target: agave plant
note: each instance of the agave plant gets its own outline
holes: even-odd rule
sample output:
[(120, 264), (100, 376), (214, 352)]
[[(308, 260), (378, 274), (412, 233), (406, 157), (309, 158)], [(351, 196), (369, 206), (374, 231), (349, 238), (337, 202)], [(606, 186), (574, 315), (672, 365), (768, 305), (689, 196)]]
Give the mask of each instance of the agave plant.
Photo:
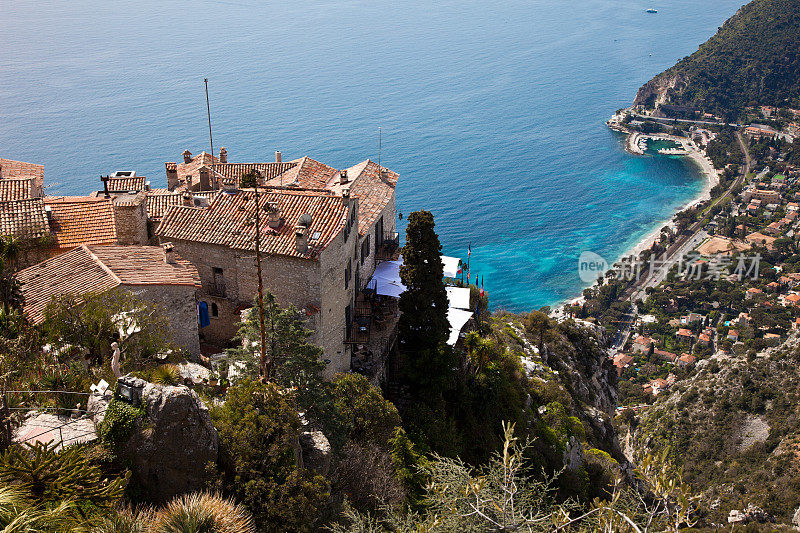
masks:
[(254, 533), (255, 530), (251, 515), (240, 505), (217, 494), (201, 492), (182, 496), (174, 499), (163, 509), (156, 514), (150, 529), (153, 533)]
[(147, 533), (153, 520), (153, 512), (147, 509), (136, 511), (130, 508), (120, 508), (113, 511), (108, 515), (103, 517), (95, 527), (90, 531), (93, 533)]
[(154, 383), (164, 385), (178, 385), (180, 382), (180, 374), (177, 366), (170, 364), (165, 364), (153, 369), (151, 376), (151, 381)]

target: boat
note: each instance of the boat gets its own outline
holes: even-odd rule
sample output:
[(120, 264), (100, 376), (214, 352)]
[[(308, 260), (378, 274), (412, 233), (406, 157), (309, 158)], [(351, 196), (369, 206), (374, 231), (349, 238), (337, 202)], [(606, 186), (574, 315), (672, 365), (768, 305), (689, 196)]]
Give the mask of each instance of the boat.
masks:
[(654, 14), (659, 12), (658, 11), (658, 10), (653, 8), (649, 8), (645, 10), (645, 12)]

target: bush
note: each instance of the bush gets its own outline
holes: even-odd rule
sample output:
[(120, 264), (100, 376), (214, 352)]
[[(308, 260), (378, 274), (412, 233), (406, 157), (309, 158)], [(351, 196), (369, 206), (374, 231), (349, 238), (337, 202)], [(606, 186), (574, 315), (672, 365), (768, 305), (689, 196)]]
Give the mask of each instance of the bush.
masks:
[(130, 438), (137, 429), (137, 420), (144, 416), (144, 412), (141, 408), (137, 408), (126, 402), (118, 399), (114, 399), (110, 403), (106, 411), (105, 416), (99, 431), (101, 439), (112, 451), (118, 451)]

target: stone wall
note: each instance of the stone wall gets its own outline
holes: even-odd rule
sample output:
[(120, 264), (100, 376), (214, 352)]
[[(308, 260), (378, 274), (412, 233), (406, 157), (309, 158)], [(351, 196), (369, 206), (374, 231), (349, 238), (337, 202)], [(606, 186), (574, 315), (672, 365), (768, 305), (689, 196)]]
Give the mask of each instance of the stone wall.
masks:
[[(359, 264), (360, 262), (362, 280), (360, 288), (364, 288), (371, 277), (376, 265), (376, 245), (378, 241), (377, 228), (376, 228), (378, 220), (383, 220), (383, 235), (385, 236), (396, 231), (395, 204), (393, 197), (383, 210), (381, 214), (365, 235), (360, 236), (357, 249)], [(367, 238), (369, 236), (369, 254), (363, 258), (363, 263), (361, 255), (362, 244)]]
[(155, 303), (160, 309), (169, 323), (171, 338), (179, 345), (194, 355), (200, 355), (196, 300), (197, 289), (191, 286), (173, 285), (122, 285), (121, 287), (143, 300)]
[(149, 241), (148, 226), (148, 222), (145, 205), (145, 199), (142, 195), (140, 200), (133, 205), (126, 203), (122, 205), (114, 204), (114, 209), (118, 243), (124, 245), (147, 245)]
[[(355, 255), (358, 239), (355, 231), (351, 231), (346, 244), (342, 231), (320, 255), (318, 260), (313, 260), (266, 254), (262, 255), (262, 273), (264, 289), (274, 294), (280, 306), (292, 305), (306, 312), (309, 327), (314, 333), (309, 340), (323, 349), (325, 359), (329, 361), (325, 377), (332, 377), (335, 373), (348, 370), (350, 365), (349, 354), (343, 343), (345, 331), (345, 307), (353, 303), (355, 293), (354, 278), (344, 287), (345, 268), (350, 257), (355, 272)], [(176, 252), (197, 267), (203, 287), (198, 294), (198, 301), (204, 301), (208, 304), (211, 324), (199, 331), (205, 340), (223, 345), (236, 335), (239, 326), (241, 310), (252, 307), (257, 291), (257, 278), (255, 254), (215, 245), (171, 239)], [(224, 295), (215, 288), (214, 268), (220, 269), (225, 288)], [(214, 306), (217, 312), (214, 317)]]

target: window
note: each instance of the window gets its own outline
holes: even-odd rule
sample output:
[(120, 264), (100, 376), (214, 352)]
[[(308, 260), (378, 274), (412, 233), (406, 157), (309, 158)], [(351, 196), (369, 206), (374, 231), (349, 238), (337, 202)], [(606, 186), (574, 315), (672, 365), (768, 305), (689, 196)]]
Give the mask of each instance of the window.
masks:
[(366, 257), (370, 256), (370, 235), (367, 235), (367, 236), (361, 246), (361, 264), (363, 264)]
[(224, 275), (223, 269), (215, 267), (212, 269), (213, 273), (213, 285), (212, 289), (215, 296), (226, 297), (226, 291)]
[(218, 310), (218, 306), (216, 303), (212, 303), (211, 306), (211, 316), (214, 317), (218, 317), (219, 315)]
[(344, 288), (348, 290), (351, 274), (352, 264), (350, 260), (349, 259), (347, 265), (345, 269), (344, 284)]
[(376, 236), (376, 244), (375, 242), (376, 251), (382, 244), (384, 239), (383, 230), (383, 217), (381, 216), (376, 223), (376, 228), (375, 232)]

